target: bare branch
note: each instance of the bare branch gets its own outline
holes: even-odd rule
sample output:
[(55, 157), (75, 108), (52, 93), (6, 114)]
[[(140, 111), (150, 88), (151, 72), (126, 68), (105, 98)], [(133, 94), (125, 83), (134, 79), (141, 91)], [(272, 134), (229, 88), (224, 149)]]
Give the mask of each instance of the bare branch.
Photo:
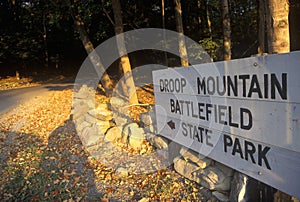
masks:
[(103, 10), (106, 15), (113, 26), (115, 26), (115, 24), (111, 17), (110, 17), (108, 12), (107, 12), (105, 8), (103, 8)]

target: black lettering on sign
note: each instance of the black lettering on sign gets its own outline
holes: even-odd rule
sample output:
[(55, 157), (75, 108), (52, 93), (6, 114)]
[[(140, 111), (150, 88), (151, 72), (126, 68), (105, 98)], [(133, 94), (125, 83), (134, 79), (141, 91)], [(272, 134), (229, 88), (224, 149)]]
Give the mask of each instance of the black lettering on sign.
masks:
[(183, 93), (183, 90), (186, 85), (186, 81), (185, 78), (177, 78), (173, 79), (160, 79), (159, 82), (160, 88), (160, 92), (169, 92), (173, 93), (174, 92), (179, 93)]
[(272, 73), (270, 74), (265, 74), (261, 77), (255, 74), (251, 75), (247, 74), (235, 75), (212, 76), (204, 77), (197, 77), (197, 90), (198, 94), (207, 95), (229, 96), (235, 97), (239, 96), (247, 98), (257, 97), (261, 99), (266, 98), (276, 99), (277, 93), (283, 100), (287, 100), (287, 73), (281, 73), (281, 81), (276, 74)]
[(264, 98), (268, 99), (266, 98), (270, 97), (268, 95), (269, 90), (269, 86), (268, 82), (269, 76), (268, 74), (264, 74)]
[(223, 140), (224, 142), (224, 152), (226, 152), (227, 154), (228, 148), (229, 147), (231, 147), (233, 143), (231, 137), (228, 135), (224, 134)]
[(170, 99), (170, 111), (171, 113), (182, 114), (181, 108), (182, 110), (183, 101), (181, 101), (181, 102), (177, 100), (175, 101), (172, 99)]
[(173, 114), (175, 111), (175, 103), (173, 99), (170, 99), (170, 110)]
[(240, 75), (239, 78), (240, 79), (242, 80), (242, 89), (243, 91), (242, 96), (245, 97), (246, 97), (246, 80), (250, 78), (250, 76), (248, 75)]
[(234, 154), (238, 153), (242, 159), (244, 159), (242, 148), (240, 142), (238, 138), (235, 138), (232, 151), (232, 155), (236, 155)]
[(255, 146), (252, 142), (248, 141), (245, 140), (245, 158), (248, 162), (249, 157), (249, 155), (251, 159), (254, 164), (256, 163), (254, 158), (254, 154), (256, 151), (256, 150)]
[(215, 93), (215, 81), (213, 77), (209, 76), (207, 79), (207, 91), (209, 95), (214, 95)]
[[(213, 132), (209, 129), (201, 127), (202, 126), (194, 125), (189, 123), (181, 122), (182, 134), (183, 136), (191, 139), (200, 143), (204, 143), (208, 146), (212, 147), (214, 146), (212, 142), (211, 141)], [(204, 140), (205, 137), (205, 142)]]
[(267, 147), (267, 146), (263, 148), (262, 149), (262, 145), (259, 144), (258, 147), (258, 165), (262, 166), (262, 162), (263, 160), (265, 164), (268, 169), (271, 170), (271, 168), (269, 164), (268, 159), (266, 157), (267, 152), (270, 150), (270, 147)]
[(270, 147), (261, 145), (262, 144), (256, 144), (250, 141), (246, 140), (240, 140), (239, 138), (224, 134), (223, 137), (223, 148), (225, 153), (229, 153), (233, 156), (237, 156), (239, 158), (247, 161), (251, 163), (256, 164), (260, 166), (264, 166), (268, 169), (271, 170), (271, 168), (267, 157), (267, 153), (270, 151)]
[(227, 106), (223, 105), (219, 105), (218, 108), (219, 123), (225, 125), (227, 125), (227, 122), (222, 118), (225, 118), (226, 112), (225, 110), (227, 109)]
[(197, 78), (197, 84), (198, 94), (201, 94), (201, 91), (203, 91), (203, 94), (206, 95), (206, 88), (205, 77), (202, 78), (202, 82), (201, 80), (198, 76)]
[(224, 90), (220, 90), (220, 84), (221, 86), (219, 77), (217, 77), (216, 81), (217, 85), (217, 89), (218, 95), (223, 96), (225, 94), (226, 90), (226, 83), (225, 76), (223, 76), (223, 85), (222, 89)]
[(186, 138), (188, 134), (187, 128), (185, 127), (187, 127), (186, 124), (187, 123), (182, 122), (182, 129), (183, 129), (182, 133)]
[(251, 82), (249, 91), (248, 96), (250, 98), (252, 97), (252, 93), (257, 93), (259, 98), (260, 98), (264, 97), (262, 95), (261, 88), (260, 86), (256, 75), (253, 75)]
[(271, 74), (271, 98), (274, 99), (275, 99), (276, 95), (275, 97), (276, 91), (275, 92), (276, 88), (279, 94), (283, 100), (287, 100), (287, 75), (286, 73), (282, 73), (282, 77), (281, 86), (277, 76), (276, 78), (276, 74)]
[(228, 96), (232, 95), (229, 93), (231, 92), (230, 89), (231, 89), (235, 97), (236, 96), (238, 95), (238, 88), (237, 77), (235, 74), (234, 79), (234, 83), (231, 79), (230, 76), (227, 76), (227, 80), (228, 88), (227, 86), (228, 90)]
[(199, 117), (201, 120), (205, 120), (205, 118), (202, 114), (204, 110), (203, 111), (203, 107), (206, 105), (203, 103), (198, 103), (199, 113)]
[[(241, 126), (241, 128), (246, 130), (250, 130), (251, 129), (253, 124), (252, 115), (250, 110), (245, 108), (240, 108), (240, 114), (241, 122), (240, 120)], [(247, 115), (248, 117), (248, 122), (246, 125), (245, 121), (245, 117), (243, 117)]]
[(228, 106), (228, 112), (229, 122), (229, 126), (235, 127), (238, 128), (239, 126), (239, 124), (238, 123), (234, 123), (233, 120), (233, 115), (232, 111), (231, 106)]
[(209, 134), (212, 134), (212, 131), (208, 129), (205, 129), (206, 139), (206, 145), (211, 146), (209, 147), (213, 147), (213, 145), (210, 141), (209, 143), (209, 139), (211, 139), (211, 135)]

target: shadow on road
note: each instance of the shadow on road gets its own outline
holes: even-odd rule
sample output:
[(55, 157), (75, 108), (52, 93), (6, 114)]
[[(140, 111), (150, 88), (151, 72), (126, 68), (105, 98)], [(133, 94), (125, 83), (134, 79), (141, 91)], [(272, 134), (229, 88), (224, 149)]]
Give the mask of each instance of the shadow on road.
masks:
[(54, 91), (63, 90), (72, 89), (74, 85), (73, 84), (70, 84), (66, 85), (52, 85), (48, 86), (48, 85), (44, 87), (50, 91)]

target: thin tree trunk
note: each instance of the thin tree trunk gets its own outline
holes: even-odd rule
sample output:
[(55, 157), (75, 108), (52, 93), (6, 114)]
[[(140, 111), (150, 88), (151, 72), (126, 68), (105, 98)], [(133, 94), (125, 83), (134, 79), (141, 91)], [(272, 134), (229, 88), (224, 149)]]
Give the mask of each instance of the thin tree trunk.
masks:
[(48, 51), (47, 36), (46, 20), (46, 17), (44, 13), (43, 14), (43, 35), (44, 49), (45, 59), (44, 57), (45, 67), (48, 68), (49, 66), (49, 55)]
[(131, 67), (128, 55), (126, 49), (124, 40), (124, 36), (119, 34), (123, 33), (123, 27), (121, 5), (119, 0), (112, 0), (112, 5), (114, 16), (115, 24), (114, 22), (115, 27), (115, 31), (117, 42), (120, 57), (121, 57), (120, 67), (122, 70), (124, 75), (125, 81), (125, 85), (123, 86), (123, 90), (129, 98), (130, 105), (131, 104), (137, 104), (138, 102), (135, 85), (134, 82), (131, 71)]
[(181, 65), (184, 66), (188, 66), (189, 63), (188, 62), (187, 52), (184, 37), (184, 33), (182, 19), (182, 13), (180, 0), (174, 0), (175, 8), (175, 19), (177, 32), (179, 33), (179, 52), (181, 59)]
[(111, 96), (111, 94), (113, 90), (113, 83), (110, 78), (109, 76), (106, 72), (102, 63), (99, 57), (95, 51), (94, 47), (91, 41), (90, 40), (85, 28), (84, 23), (79, 14), (75, 10), (77, 9), (72, 7), (74, 6), (69, 2), (70, 9), (72, 17), (74, 21), (75, 27), (77, 30), (80, 36), (80, 38), (84, 47), (86, 51), (89, 56), (92, 63), (95, 67), (95, 69), (97, 72), (99, 76), (103, 76), (100, 79), (103, 87), (107, 96)]
[(209, 8), (209, 0), (207, 0), (206, 3), (206, 11), (207, 23), (209, 34), (210, 39), (212, 39), (212, 30), (210, 17)]
[[(166, 46), (166, 42), (165, 27), (165, 4), (164, 6), (165, 1), (163, 0), (161, 0), (161, 8), (162, 22), (163, 34), (164, 46)], [(167, 53), (168, 52), (164, 51), (164, 58), (165, 66), (168, 66), (168, 60)]]
[[(199, 13), (201, 12), (198, 12), (198, 17), (197, 16), (198, 20), (198, 24), (200, 28), (201, 25), (201, 15)], [(198, 11), (201, 9), (201, 0), (197, 0), (197, 5)]]
[(258, 53), (259, 55), (263, 55), (262, 54), (267, 52), (265, 44), (266, 32), (266, 28), (265, 30), (266, 25), (265, 10), (265, 4), (264, 0), (258, 0), (258, 12), (259, 10), (258, 19)]
[(230, 60), (231, 58), (231, 29), (230, 24), (229, 9), (228, 0), (222, 0), (222, 4), (221, 7), (222, 11), (223, 27), (223, 37), (224, 55), (224, 60)]
[(290, 45), (289, 24), (288, 17), (289, 11), (289, 7), (288, 0), (265, 0), (268, 1), (267, 13), (266, 15), (267, 19), (268, 35), (268, 52), (272, 54), (273, 53), (285, 53), (290, 51)]

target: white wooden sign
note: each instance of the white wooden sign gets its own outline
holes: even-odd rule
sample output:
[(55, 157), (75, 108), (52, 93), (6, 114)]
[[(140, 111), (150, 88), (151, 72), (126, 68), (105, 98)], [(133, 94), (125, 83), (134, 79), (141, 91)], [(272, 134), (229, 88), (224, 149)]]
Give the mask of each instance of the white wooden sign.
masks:
[(300, 60), (300, 52), (293, 52), (288, 54), (274, 55), (262, 57), (253, 57), (244, 59), (197, 65), (185, 68), (178, 68), (154, 71), (153, 76), (156, 106), (157, 129), (158, 133), (174, 141), (231, 167), (256, 179), (296, 197), (300, 199)]

